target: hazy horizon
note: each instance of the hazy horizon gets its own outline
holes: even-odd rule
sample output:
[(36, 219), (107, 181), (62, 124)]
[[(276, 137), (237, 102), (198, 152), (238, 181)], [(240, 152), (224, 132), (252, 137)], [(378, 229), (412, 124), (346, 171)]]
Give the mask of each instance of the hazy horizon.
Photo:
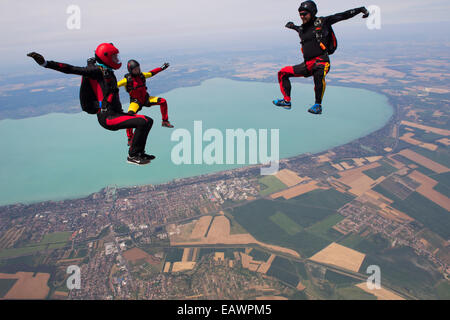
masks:
[[(283, 27), (288, 20), (300, 24), (297, 9), (300, 1), (287, 0), (282, 2), (273, 0), (240, 2), (236, 0), (220, 3), (203, 0), (195, 0), (188, 3), (176, 0), (163, 2), (131, 1), (124, 3), (116, 1), (101, 1), (89, 2), (84, 0), (73, 2), (65, 1), (53, 2), (46, 0), (38, 3), (30, 2), (4, 1), (0, 4), (2, 25), (10, 31), (2, 34), (0, 51), (4, 60), (0, 63), (1, 73), (6, 73), (15, 68), (27, 68), (33, 64), (24, 55), (30, 51), (41, 52), (50, 59), (65, 61), (81, 56), (81, 61), (85, 61), (86, 56), (91, 55), (96, 46), (101, 42), (113, 42), (119, 47), (123, 61), (128, 56), (137, 52), (198, 53), (219, 50), (244, 50), (248, 49), (299, 46), (297, 35)], [(450, 20), (446, 15), (450, 6), (447, 1), (429, 1), (425, 4), (421, 1), (414, 0), (394, 3), (383, 0), (374, 4), (381, 8), (381, 30), (369, 30), (360, 15), (353, 19), (334, 25), (339, 38), (354, 37), (368, 41), (377, 41), (391, 39), (403, 40), (407, 36), (423, 41), (429, 39), (449, 39), (445, 31), (450, 24)], [(349, 0), (337, 3), (328, 1), (316, 1), (319, 7), (319, 15), (328, 15), (364, 5), (368, 7), (371, 3)], [(81, 13), (81, 29), (68, 30), (66, 23), (70, 15), (66, 11), (71, 4), (79, 6)], [(440, 25), (435, 28), (424, 28), (424, 24), (428, 26), (436, 23)], [(345, 45), (351, 47), (355, 43), (349, 42)]]

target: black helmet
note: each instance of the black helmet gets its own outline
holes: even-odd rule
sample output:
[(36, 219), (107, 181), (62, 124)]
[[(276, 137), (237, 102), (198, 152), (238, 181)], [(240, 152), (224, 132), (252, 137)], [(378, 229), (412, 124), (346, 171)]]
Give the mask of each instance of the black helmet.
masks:
[(314, 1), (305, 1), (303, 2), (302, 2), (298, 10), (299, 12), (303, 11), (307, 11), (311, 13), (312, 16), (316, 16), (318, 9), (317, 11), (317, 7)]
[(140, 64), (135, 60), (129, 60), (127, 64), (127, 68), (129, 73), (131, 73), (134, 68), (140, 66)]

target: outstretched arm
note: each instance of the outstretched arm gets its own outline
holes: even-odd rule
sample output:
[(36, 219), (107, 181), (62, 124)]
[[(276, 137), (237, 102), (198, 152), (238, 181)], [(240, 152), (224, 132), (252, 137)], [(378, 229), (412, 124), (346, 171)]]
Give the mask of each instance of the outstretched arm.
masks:
[(340, 21), (346, 20), (351, 18), (355, 16), (360, 13), (364, 13), (363, 18), (367, 18), (369, 15), (369, 13), (365, 7), (359, 7), (361, 8), (357, 8), (345, 11), (346, 12), (339, 13), (325, 17), (324, 18), (325, 22), (330, 25), (331, 25)]
[(63, 63), (45, 60), (43, 56), (36, 52), (32, 52), (26, 55), (33, 58), (37, 63), (43, 67), (48, 68), (68, 74), (74, 74), (84, 76), (94, 77), (101, 74), (101, 70), (97, 68), (91, 66), (85, 67), (78, 67)]
[(297, 26), (292, 22), (288, 22), (285, 26), (286, 28), (291, 29), (297, 31), (298, 31), (299, 26)]
[(157, 68), (156, 68), (146, 73), (143, 73), (146, 78), (152, 77), (153, 76), (166, 69), (170, 66), (170, 64), (166, 62), (161, 67)]

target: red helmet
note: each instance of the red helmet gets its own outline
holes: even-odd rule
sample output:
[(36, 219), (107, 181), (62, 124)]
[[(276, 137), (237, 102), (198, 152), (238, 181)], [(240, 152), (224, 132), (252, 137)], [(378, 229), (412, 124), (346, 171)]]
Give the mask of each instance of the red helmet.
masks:
[(98, 61), (103, 64), (113, 69), (118, 69), (120, 68), (122, 64), (118, 55), (119, 54), (119, 50), (111, 43), (103, 43), (99, 45), (95, 51), (95, 55)]

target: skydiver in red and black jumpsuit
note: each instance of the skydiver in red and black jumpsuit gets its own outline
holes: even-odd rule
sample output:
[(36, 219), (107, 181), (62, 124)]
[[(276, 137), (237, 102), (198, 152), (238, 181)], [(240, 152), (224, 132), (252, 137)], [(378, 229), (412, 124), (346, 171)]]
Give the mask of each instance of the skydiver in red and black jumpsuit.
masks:
[[(317, 9), (316, 4), (312, 1), (306, 1), (301, 3), (298, 11), (303, 24), (297, 27), (293, 22), (287, 22), (286, 27), (297, 31), (300, 37), (304, 62), (298, 65), (284, 67), (278, 73), (278, 79), (281, 91), (283, 95), (283, 99), (279, 99), (272, 101), (275, 105), (287, 109), (291, 109), (291, 86), (290, 77), (307, 77), (314, 76), (315, 104), (307, 111), (314, 114), (322, 114), (322, 101), (326, 86), (325, 77), (329, 71), (330, 65), (330, 61), (327, 49), (323, 44), (319, 42), (314, 32)], [(322, 26), (323, 34), (327, 34), (330, 29), (331, 25), (343, 20), (349, 19), (360, 13), (364, 13), (363, 18), (367, 18), (369, 13), (365, 7), (361, 7), (321, 18), (323, 22)]]
[[(97, 63), (88, 64), (88, 67), (78, 67), (63, 63), (51, 61), (46, 61), (42, 55), (34, 52), (27, 54), (31, 57), (41, 66), (68, 74), (74, 74), (83, 76), (89, 79), (92, 88), (97, 97), (99, 104), (99, 108), (97, 114), (98, 121), (101, 126), (107, 130), (116, 131), (120, 129), (135, 128), (134, 138), (130, 147), (127, 159), (129, 163), (140, 165), (149, 163), (155, 156), (146, 154), (145, 149), (147, 138), (153, 124), (153, 119), (143, 115), (134, 115), (128, 114), (123, 111), (119, 96), (119, 91), (114, 71), (120, 68), (122, 64), (118, 57), (119, 50), (109, 43), (103, 43), (98, 46), (95, 52), (95, 59)], [(80, 98), (82, 98), (81, 91)]]

